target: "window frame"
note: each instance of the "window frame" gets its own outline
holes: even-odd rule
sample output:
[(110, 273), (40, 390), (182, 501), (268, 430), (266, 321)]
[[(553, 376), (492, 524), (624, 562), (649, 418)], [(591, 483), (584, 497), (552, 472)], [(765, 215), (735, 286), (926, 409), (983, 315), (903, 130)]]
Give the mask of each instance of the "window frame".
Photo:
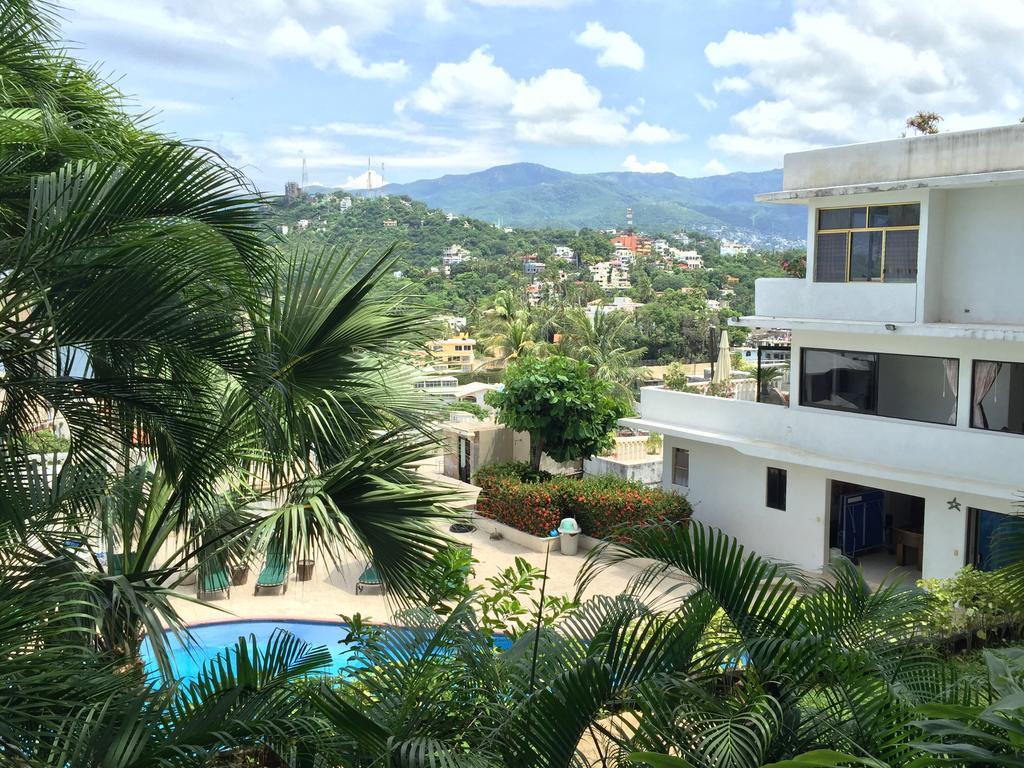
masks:
[[(690, 453), (689, 449), (674, 446), (672, 452), (672, 467), (671, 480), (673, 485), (680, 487), (689, 488), (690, 457)], [(680, 468), (677, 462), (677, 457), (681, 453), (686, 455), (686, 463), (685, 468)], [(685, 482), (677, 482), (677, 472), (681, 470), (685, 471)]]
[[(893, 231), (915, 231), (920, 233), (920, 201), (894, 202), (896, 203), (832, 206), (815, 208), (814, 247), (815, 263), (811, 275), (812, 282), (841, 282), (839, 281), (820, 281), (816, 279), (817, 271), (818, 236), (824, 234), (846, 234), (846, 263), (844, 283), (876, 283), (913, 284), (917, 282), (917, 277), (913, 280), (886, 280), (886, 263), (887, 233)], [(876, 279), (852, 279), (852, 268), (853, 233), (867, 233), (870, 232), (882, 232), (880, 268), (880, 277)], [(884, 208), (908, 205), (918, 205), (919, 221), (917, 225), (882, 226), (869, 226), (872, 208)], [(865, 225), (861, 227), (850, 227), (822, 229), (820, 225), (822, 211), (864, 208)], [(920, 257), (920, 235), (917, 246), (917, 256)]]
[(969, 428), (988, 434), (1012, 435), (1018, 437), (1024, 437), (1024, 432), (1006, 431), (993, 429), (974, 425), (974, 408), (976, 384), (975, 381), (975, 367), (978, 362), (998, 363), (1002, 365), (1019, 365), (1024, 367), (1024, 361), (993, 360), (986, 358), (971, 358), (970, 362), (971, 364), (970, 376), (971, 380), (970, 397), (970, 411), (968, 423)]
[[(766, 466), (766, 475), (765, 502), (766, 507), (780, 511), (786, 511), (787, 506), (788, 484), (788, 472), (785, 468), (770, 466)], [(781, 500), (772, 498), (772, 473), (782, 473), (776, 476), (775, 487), (776, 494), (781, 496)]]
[[(799, 391), (798, 402), (800, 406), (850, 415), (884, 418), (943, 427), (956, 428), (959, 420), (960, 392), (956, 396), (956, 404), (953, 423), (932, 421), (900, 416), (892, 416), (878, 413), (879, 375), (879, 357), (883, 355), (903, 357), (913, 357), (940, 360), (952, 359), (957, 361), (957, 380), (959, 381), (961, 358), (950, 358), (938, 355), (926, 355), (842, 349), (835, 349), (816, 347), (800, 347)], [(852, 410), (834, 406), (813, 403), (805, 400), (804, 383), (806, 373), (805, 362), (806, 351), (868, 355), (875, 357), (875, 374), (873, 383), (872, 398), (874, 405), (874, 411)], [(971, 404), (974, 397), (973, 366), (974, 359), (971, 363)]]

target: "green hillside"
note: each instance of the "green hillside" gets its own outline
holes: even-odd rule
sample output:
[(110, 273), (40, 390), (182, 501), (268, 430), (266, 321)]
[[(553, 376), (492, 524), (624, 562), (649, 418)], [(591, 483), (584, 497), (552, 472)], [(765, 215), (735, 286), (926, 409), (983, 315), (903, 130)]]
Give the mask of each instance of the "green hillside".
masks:
[(573, 174), (525, 162), (463, 175), (449, 175), (437, 179), (390, 185), (384, 191), (408, 195), (429, 205), (492, 222), (525, 227), (604, 228), (624, 224), (626, 207), (632, 207), (637, 228), (647, 232), (671, 231), (698, 226), (739, 228), (764, 236), (800, 240), (806, 235), (805, 217), (791, 207), (763, 205), (753, 201), (754, 194), (781, 189), (781, 170), (752, 173), (738, 173), (692, 179), (670, 174), (615, 173)]

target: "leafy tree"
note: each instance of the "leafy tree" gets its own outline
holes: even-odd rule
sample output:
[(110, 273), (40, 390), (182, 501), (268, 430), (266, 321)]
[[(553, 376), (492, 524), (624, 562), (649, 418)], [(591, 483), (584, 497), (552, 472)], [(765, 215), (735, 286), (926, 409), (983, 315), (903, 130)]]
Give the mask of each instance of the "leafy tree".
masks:
[(595, 313), (591, 318), (583, 309), (575, 308), (565, 312), (560, 323), (561, 340), (559, 344), (560, 353), (589, 364), (594, 375), (613, 384), (618, 395), (627, 402), (633, 402), (635, 388), (640, 378), (640, 364), (646, 348), (628, 346), (637, 333), (631, 315), (625, 311), (617, 310)]
[(485, 398), (487, 403), (498, 410), (498, 422), (516, 431), (524, 431), (530, 434), (531, 469), (539, 470), (542, 456), (546, 453), (558, 462), (590, 457), (610, 447), (612, 443), (612, 432), (619, 418), (626, 416), (630, 411), (623, 401), (613, 396), (611, 384), (594, 375), (587, 363), (558, 355), (545, 358), (524, 357), (506, 371), (503, 390), (488, 392)]
[(676, 361), (695, 362), (708, 359), (709, 350), (709, 333), (712, 326), (712, 315), (702, 294), (696, 291), (666, 291), (663, 295), (635, 311), (635, 322), (638, 339), (646, 343), (649, 357), (663, 362)]

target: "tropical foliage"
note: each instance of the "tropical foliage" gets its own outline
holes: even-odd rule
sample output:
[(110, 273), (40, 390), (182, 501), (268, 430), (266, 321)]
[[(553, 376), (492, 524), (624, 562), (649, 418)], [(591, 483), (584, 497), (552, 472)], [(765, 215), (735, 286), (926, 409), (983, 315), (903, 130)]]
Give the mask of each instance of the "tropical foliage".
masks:
[(480, 514), (536, 536), (547, 536), (563, 518), (572, 517), (577, 519), (585, 534), (598, 538), (615, 538), (631, 526), (643, 527), (663, 523), (685, 522), (692, 515), (692, 508), (685, 497), (613, 476), (586, 476), (580, 479), (560, 476), (539, 483), (523, 482), (513, 466), (510, 470), (500, 467), (486, 467), (475, 475), (475, 480), (482, 490), (476, 506)]
[(619, 418), (627, 415), (631, 409), (613, 395), (611, 384), (593, 375), (588, 363), (557, 355), (544, 358), (527, 357), (510, 366), (506, 373), (503, 390), (487, 392), (484, 401), (498, 410), (498, 422), (514, 430), (530, 433), (531, 467), (537, 471), (545, 453), (556, 461), (563, 462), (592, 456), (612, 445), (612, 432)]

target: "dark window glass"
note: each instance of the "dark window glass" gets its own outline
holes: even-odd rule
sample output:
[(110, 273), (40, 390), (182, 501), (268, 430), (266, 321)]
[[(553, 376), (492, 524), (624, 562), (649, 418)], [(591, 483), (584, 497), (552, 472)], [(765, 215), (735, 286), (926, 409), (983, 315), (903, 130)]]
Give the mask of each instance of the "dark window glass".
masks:
[(805, 349), (803, 353), (801, 399), (802, 404), (855, 412), (873, 413), (875, 409), (875, 382), (877, 362), (875, 354), (865, 353)]
[(786, 510), (787, 470), (773, 467), (767, 467), (766, 492), (766, 505), (770, 508), (781, 510)]
[(1019, 434), (1024, 434), (1024, 363), (1014, 363), (976, 360), (973, 365), (972, 406), (971, 426), (975, 428)]
[(815, 267), (814, 266), (815, 282), (845, 282), (847, 278), (847, 247), (848, 235), (844, 233), (823, 234), (817, 234), (814, 257)]
[(850, 268), (850, 281), (876, 281), (881, 279), (883, 232), (857, 232), (851, 233)]
[(888, 231), (885, 236), (885, 282), (916, 282), (917, 276), (918, 230)]
[(826, 230), (864, 228), (866, 221), (866, 210), (863, 206), (857, 208), (819, 209), (818, 230)]
[(869, 210), (868, 227), (889, 227), (918, 226), (920, 218), (920, 204), (911, 204), (884, 206), (872, 206)]
[(681, 448), (673, 448), (673, 457), (672, 480), (674, 485), (688, 487), (689, 471), (689, 451)]
[(910, 355), (880, 354), (878, 360), (877, 415), (933, 423), (954, 425), (956, 421), (959, 360)]

